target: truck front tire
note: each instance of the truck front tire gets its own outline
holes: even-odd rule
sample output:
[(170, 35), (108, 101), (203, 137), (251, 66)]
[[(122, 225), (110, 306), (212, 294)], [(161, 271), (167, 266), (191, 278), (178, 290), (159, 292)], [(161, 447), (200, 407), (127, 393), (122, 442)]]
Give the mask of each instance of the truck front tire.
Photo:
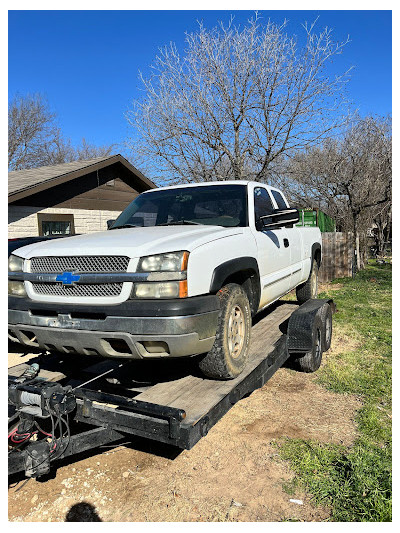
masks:
[(218, 320), (218, 324), (215, 341), (212, 349), (199, 361), (199, 368), (205, 376), (218, 379), (232, 379), (238, 376), (244, 369), (248, 360), (251, 326), (251, 310), (248, 298), (245, 292), (240, 285), (232, 283), (221, 288), (218, 294), (220, 305), (220, 310)]
[(317, 298), (318, 294), (318, 263), (314, 258), (312, 265), (311, 271), (309, 277), (306, 282), (296, 287), (296, 296), (299, 303), (302, 304), (310, 299)]

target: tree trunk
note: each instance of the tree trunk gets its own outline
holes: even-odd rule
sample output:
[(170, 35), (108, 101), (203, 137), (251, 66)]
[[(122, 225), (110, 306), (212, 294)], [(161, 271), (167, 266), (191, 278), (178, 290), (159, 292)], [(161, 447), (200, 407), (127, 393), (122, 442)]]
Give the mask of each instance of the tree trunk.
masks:
[(384, 255), (385, 251), (385, 228), (384, 228), (382, 223), (380, 222), (378, 223), (377, 224), (377, 233), (375, 237), (376, 243), (377, 253), (378, 257)]
[(356, 246), (355, 250), (356, 258), (356, 263), (357, 271), (361, 270), (361, 264), (360, 245), (360, 241), (359, 234), (360, 233), (356, 232)]
[(352, 215), (353, 229), (352, 233), (353, 255), (355, 262), (355, 272), (359, 271), (360, 270), (359, 265), (359, 247), (358, 226), (357, 216), (353, 211)]

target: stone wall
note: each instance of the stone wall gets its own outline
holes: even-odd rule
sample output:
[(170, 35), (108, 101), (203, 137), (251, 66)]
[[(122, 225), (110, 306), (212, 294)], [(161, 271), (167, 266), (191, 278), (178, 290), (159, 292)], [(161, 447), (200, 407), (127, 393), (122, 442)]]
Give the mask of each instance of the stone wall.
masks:
[(14, 238), (32, 236), (38, 236), (39, 234), (37, 213), (73, 214), (74, 218), (75, 234), (86, 234), (107, 229), (107, 220), (117, 218), (121, 211), (93, 210), (58, 208), (45, 208), (26, 206), (18, 206), (10, 205), (8, 212), (8, 238)]

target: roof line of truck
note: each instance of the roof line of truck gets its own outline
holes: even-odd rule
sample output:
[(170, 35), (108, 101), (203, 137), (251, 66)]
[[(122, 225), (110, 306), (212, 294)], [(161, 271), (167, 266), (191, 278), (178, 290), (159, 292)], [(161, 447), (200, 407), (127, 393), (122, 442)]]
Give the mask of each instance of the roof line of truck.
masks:
[(277, 188), (263, 183), (250, 180), (228, 180), (224, 181), (220, 180), (222, 181), (217, 181), (201, 182), (181, 184), (160, 187), (143, 192), (142, 194), (162, 190), (166, 190), (179, 188), (194, 187), (202, 186), (219, 185), (246, 185), (253, 184), (262, 186), (268, 189), (278, 190)]

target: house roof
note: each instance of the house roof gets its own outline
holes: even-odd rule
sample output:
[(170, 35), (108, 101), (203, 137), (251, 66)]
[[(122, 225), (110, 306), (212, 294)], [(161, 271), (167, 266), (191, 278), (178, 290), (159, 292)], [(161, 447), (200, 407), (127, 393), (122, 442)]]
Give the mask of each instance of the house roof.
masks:
[(8, 177), (8, 197), (10, 203), (44, 190), (109, 166), (117, 163), (121, 165), (132, 174), (137, 191), (141, 192), (157, 187), (154, 183), (146, 177), (122, 156), (119, 154), (109, 156), (96, 158), (84, 161), (76, 161), (50, 166), (45, 166), (32, 169), (28, 169), (9, 172)]

